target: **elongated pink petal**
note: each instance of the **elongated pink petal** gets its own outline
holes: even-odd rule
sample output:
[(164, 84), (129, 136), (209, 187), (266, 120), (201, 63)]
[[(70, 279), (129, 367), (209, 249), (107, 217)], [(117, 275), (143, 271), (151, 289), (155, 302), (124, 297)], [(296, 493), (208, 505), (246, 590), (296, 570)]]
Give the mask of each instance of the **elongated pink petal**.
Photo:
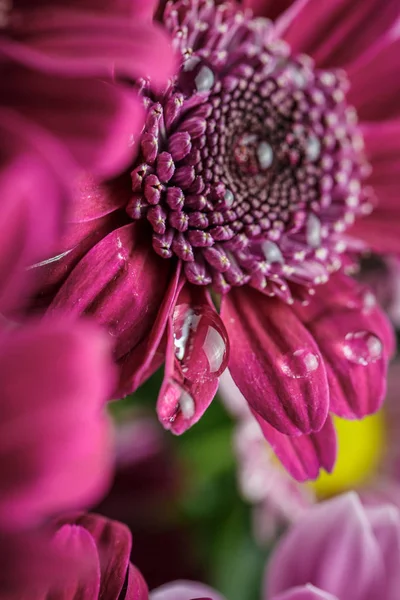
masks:
[(93, 539), (99, 555), (101, 567), (101, 578), (100, 582), (101, 594), (104, 598), (118, 598), (124, 585), (128, 573), (131, 548), (132, 543), (130, 531), (124, 524), (93, 513), (88, 513), (75, 518), (65, 520), (73, 526), (81, 528), (88, 532)]
[(112, 232), (89, 251), (70, 274), (50, 306), (50, 312), (61, 311), (65, 314), (79, 315), (84, 312), (92, 314), (100, 324), (105, 326), (115, 342), (115, 358), (119, 359), (138, 345), (150, 331), (166, 289), (173, 263), (166, 263), (154, 253), (147, 241), (147, 232), (142, 230), (140, 225), (129, 224)]
[(264, 436), (287, 471), (298, 481), (314, 480), (319, 476), (320, 469), (324, 469), (328, 472), (332, 472), (336, 457), (337, 447), (335, 430), (330, 416), (328, 416), (322, 429), (318, 432), (307, 435), (289, 436), (283, 434), (272, 427), (253, 410), (253, 414), (260, 426)]
[(276, 299), (269, 299), (255, 290), (240, 288), (235, 288), (223, 299), (221, 315), (228, 332), (231, 345), (231, 354), (229, 366), (233, 379), (253, 410), (280, 432), (290, 435), (296, 435), (320, 430), (325, 422), (329, 405), (329, 394), (325, 368), (318, 347), (313, 338), (288, 305)]
[(0, 134), (7, 142), (3, 149), (0, 163), (0, 186), (2, 202), (2, 217), (0, 226), (2, 243), (2, 250), (0, 254), (0, 309), (15, 308), (15, 300), (27, 286), (30, 274), (24, 270), (28, 265), (43, 258), (52, 247), (61, 234), (67, 206), (70, 182), (77, 174), (75, 165), (61, 143), (39, 126), (26, 119), (14, 110), (0, 108)]
[(270, 19), (274, 20), (286, 10), (293, 2), (293, 0), (279, 0), (279, 3), (275, 0), (242, 0), (241, 4), (242, 3), (245, 8), (251, 8), (255, 15), (264, 17)]
[(148, 336), (130, 352), (120, 359), (119, 364), (121, 369), (120, 380), (118, 391), (120, 396), (124, 396), (134, 391), (163, 364), (165, 360), (166, 346), (166, 332), (167, 324), (177, 297), (182, 285), (179, 286), (179, 281), (181, 266), (179, 261), (176, 269), (173, 273), (160, 307)]
[[(385, 37), (367, 53), (347, 68), (349, 78), (351, 82), (351, 86), (347, 100), (356, 107), (360, 121), (382, 121), (399, 116), (398, 98), (400, 91), (400, 83), (398, 78), (399, 64), (400, 40), (399, 36), (400, 26), (398, 23), (392, 36)], [(379, 88), (379, 95), (375, 92)]]
[(152, 591), (150, 595), (150, 600), (191, 600), (195, 599), (208, 600), (224, 600), (222, 596), (210, 587), (200, 583), (188, 581), (176, 581), (164, 585)]
[(68, 559), (75, 559), (75, 568), (70, 568), (65, 575), (64, 581), (59, 585), (49, 585), (49, 589), (40, 597), (42, 598), (58, 597), (61, 600), (75, 600), (87, 598), (95, 598), (99, 597), (101, 591), (100, 578), (100, 565), (98, 551), (94, 539), (84, 527), (73, 525), (64, 525), (56, 534), (53, 541), (53, 544), (56, 550), (64, 552)]
[(181, 291), (169, 317), (167, 339), (165, 374), (157, 403), (157, 412), (161, 422), (175, 433), (180, 434), (198, 421), (210, 404), (217, 391), (219, 376), (227, 366), (229, 351), (228, 337), (224, 325), (215, 310), (204, 288), (197, 289), (187, 283)]
[(370, 249), (379, 254), (400, 254), (400, 240), (398, 227), (397, 216), (386, 212), (381, 212), (378, 207), (370, 216), (356, 221), (349, 232), (353, 236), (364, 241)]
[[(141, 129), (144, 113), (141, 103), (134, 93), (123, 90), (109, 83), (99, 80), (84, 78), (80, 79), (63, 77), (54, 77), (21, 67), (13, 66), (12, 72), (8, 73), (7, 82), (2, 88), (2, 101), (10, 105), (27, 119), (37, 124), (63, 142), (81, 168), (87, 169), (102, 177), (110, 176), (126, 167), (133, 158), (134, 149), (129, 140)], [(29, 88), (29, 94), (24, 93)]]
[(131, 186), (129, 177), (121, 177), (109, 183), (102, 183), (96, 180), (92, 175), (87, 173), (82, 175), (75, 183), (74, 195), (70, 212), (69, 221), (72, 223), (81, 223), (100, 218), (126, 206), (130, 198), (130, 190)]
[(106, 14), (99, 12), (86, 12), (74, 9), (61, 9), (57, 6), (57, 10), (40, 10), (25, 11), (22, 28), (13, 30), (13, 39), (2, 39), (0, 46), (4, 55), (36, 71), (71, 77), (97, 76), (111, 78), (115, 76), (135, 80), (143, 76), (149, 76), (154, 86), (164, 85), (175, 70), (175, 60), (169, 38), (160, 26), (138, 18), (133, 21), (114, 14)]
[[(156, 0), (68, 0), (68, 2), (61, 2), (59, 3), (70, 8), (75, 6), (81, 10), (92, 11), (94, 10), (108, 13), (112, 11), (114, 15), (118, 14), (126, 18), (134, 17), (139, 18), (151, 16), (155, 10)], [(32, 8), (32, 4), (30, 0), (16, 0), (15, 5), (19, 9), (23, 9)], [(35, 4), (41, 7), (54, 8), (54, 0), (41, 0)]]
[(381, 550), (385, 570), (384, 585), (382, 591), (382, 597), (386, 600), (396, 600), (400, 586), (400, 574), (398, 566), (400, 562), (400, 517), (398, 509), (391, 505), (379, 505), (365, 508), (368, 519)]
[(102, 409), (114, 383), (107, 339), (91, 324), (62, 322), (46, 322), (3, 333), (0, 348), (0, 372), (2, 383), (1, 457), (3, 489), (0, 499), (0, 518), (3, 529), (12, 525), (34, 524), (58, 511), (83, 507), (97, 498), (106, 488), (109, 482), (112, 461), (110, 424)]
[(376, 40), (384, 36), (390, 29), (395, 21), (400, 15), (400, 10), (397, 0), (388, 0), (383, 6), (380, 0), (366, 0), (361, 3), (355, 3), (350, 0), (326, 0), (323, 4), (318, 0), (296, 0), (292, 5), (277, 21), (277, 27), (279, 32), (290, 45), (294, 53), (305, 53), (313, 57), (319, 67), (329, 68), (336, 67), (343, 67), (364, 54)]
[(304, 586), (297, 587), (277, 595), (270, 600), (340, 600), (338, 597), (320, 589), (318, 589), (312, 585), (308, 584)]
[(388, 356), (392, 351), (394, 342), (392, 330), (387, 318), (380, 310), (371, 294), (350, 278), (342, 274), (337, 274), (325, 285), (318, 288), (308, 307), (296, 308), (297, 313), (317, 342), (325, 362), (330, 389), (330, 408), (334, 413), (347, 418), (361, 418), (378, 410), (385, 396)]
[(149, 600), (149, 596), (148, 589), (147, 585), (143, 577), (137, 568), (130, 564), (128, 571), (128, 578), (126, 596), (125, 594), (124, 600)]
[(384, 573), (382, 558), (379, 546), (358, 497), (354, 494), (347, 494), (311, 508), (289, 531), (275, 551), (268, 566), (267, 579), (268, 598), (276, 594), (309, 583), (340, 598), (348, 598), (354, 600), (372, 600), (381, 596)]

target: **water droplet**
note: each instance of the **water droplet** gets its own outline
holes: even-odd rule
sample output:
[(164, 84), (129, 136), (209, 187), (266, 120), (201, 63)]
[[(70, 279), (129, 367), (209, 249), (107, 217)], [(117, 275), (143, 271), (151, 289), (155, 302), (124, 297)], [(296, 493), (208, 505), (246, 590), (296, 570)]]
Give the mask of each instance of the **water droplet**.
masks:
[(183, 69), (186, 73), (192, 71), (200, 64), (201, 60), (199, 57), (195, 56), (191, 56), (184, 62)]
[(318, 159), (320, 155), (321, 151), (321, 144), (319, 140), (316, 136), (312, 135), (310, 135), (307, 141), (306, 146), (306, 153), (307, 157), (310, 161), (314, 161)]
[(302, 71), (301, 69), (296, 66), (292, 65), (289, 65), (287, 71), (290, 78), (297, 87), (301, 89), (305, 88), (307, 84), (307, 80), (306, 76)]
[(315, 214), (312, 213), (307, 216), (306, 231), (307, 243), (313, 248), (318, 248), (321, 243), (321, 222)]
[(300, 349), (290, 354), (286, 355), (281, 364), (281, 368), (285, 375), (294, 379), (305, 378), (318, 369), (320, 364), (320, 359), (318, 355), (311, 351), (306, 349)]
[(343, 352), (346, 358), (351, 362), (361, 365), (366, 366), (380, 359), (382, 355), (383, 347), (381, 340), (374, 334), (368, 331), (359, 331), (346, 334), (343, 346)]
[(266, 169), (272, 165), (274, 156), (273, 154), (273, 150), (270, 144), (264, 141), (258, 145), (257, 150), (257, 156), (261, 169)]
[(227, 207), (231, 207), (234, 201), (234, 196), (231, 190), (227, 189), (226, 190), (224, 196), (225, 203)]
[(191, 419), (195, 414), (195, 403), (191, 395), (183, 389), (181, 395), (179, 399), (179, 407), (184, 418), (187, 419)]
[(284, 263), (284, 259), (280, 249), (274, 242), (269, 241), (265, 241), (262, 245), (262, 249), (266, 260), (270, 263)]
[(258, 135), (250, 133), (245, 133), (238, 138), (234, 144), (233, 153), (236, 162), (242, 172), (248, 175), (256, 175), (272, 166), (274, 156), (272, 147), (266, 140), (260, 140)]
[(183, 376), (190, 381), (199, 381), (219, 377), (226, 368), (228, 360), (228, 353), (227, 349), (228, 341), (226, 332), (216, 312), (207, 306), (191, 306), (187, 304), (180, 304), (175, 307), (173, 318), (173, 323), (175, 355), (180, 365)]
[(210, 68), (206, 66), (202, 66), (199, 71), (195, 78), (195, 82), (196, 86), (198, 92), (208, 91), (212, 89), (215, 81), (215, 77), (213, 72)]
[(215, 82), (215, 74), (205, 60), (196, 56), (192, 56), (186, 60), (181, 71), (177, 85), (182, 92), (188, 96), (190, 96), (197, 92), (205, 92), (211, 90)]

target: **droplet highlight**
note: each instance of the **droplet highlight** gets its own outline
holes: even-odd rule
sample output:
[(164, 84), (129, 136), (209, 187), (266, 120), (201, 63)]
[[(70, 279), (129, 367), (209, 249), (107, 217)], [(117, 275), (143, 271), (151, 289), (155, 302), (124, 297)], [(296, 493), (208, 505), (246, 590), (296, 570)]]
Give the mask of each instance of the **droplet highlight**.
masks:
[(312, 248), (318, 248), (321, 244), (322, 228), (321, 223), (317, 216), (311, 213), (307, 218), (306, 228), (306, 232), (307, 242)]
[(284, 264), (284, 259), (282, 253), (278, 246), (274, 242), (270, 241), (265, 241), (262, 245), (262, 249), (267, 262), (272, 263), (279, 263)]
[(285, 375), (294, 379), (307, 378), (320, 367), (320, 358), (318, 354), (306, 349), (300, 349), (285, 356), (281, 363), (281, 369)]
[(228, 361), (228, 340), (226, 332), (216, 312), (207, 306), (193, 307), (187, 304), (176, 305), (173, 316), (173, 328), (175, 355), (179, 363), (182, 374), (188, 381), (197, 382), (219, 377), (226, 368)]
[(208, 91), (212, 89), (215, 81), (215, 77), (213, 72), (210, 68), (206, 66), (202, 66), (199, 71), (195, 78), (195, 82), (196, 88), (198, 92)]
[(377, 361), (382, 357), (383, 345), (380, 339), (374, 334), (368, 331), (349, 332), (345, 337), (343, 345), (343, 352), (345, 357), (351, 362), (355, 364), (366, 366)]

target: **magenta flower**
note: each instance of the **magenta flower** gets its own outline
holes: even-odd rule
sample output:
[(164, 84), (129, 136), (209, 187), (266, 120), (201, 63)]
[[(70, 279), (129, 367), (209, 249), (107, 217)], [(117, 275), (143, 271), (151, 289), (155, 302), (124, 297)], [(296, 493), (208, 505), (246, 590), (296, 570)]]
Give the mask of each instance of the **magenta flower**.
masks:
[(104, 411), (105, 401), (114, 383), (114, 374), (109, 354), (109, 342), (92, 324), (83, 322), (73, 324), (49, 321), (45, 324), (27, 324), (20, 330), (13, 328), (0, 334), (0, 377), (2, 384), (0, 400), (0, 471), (1, 483), (0, 506), (0, 533), (35, 527), (62, 511), (83, 508), (98, 499), (108, 486), (112, 468), (111, 426)]
[(2, 253), (0, 264), (0, 301), (2, 308), (13, 300), (19, 280), (20, 269), (50, 253), (64, 223), (75, 180), (84, 168), (102, 177), (116, 174), (132, 160), (134, 145), (128, 141), (142, 126), (144, 114), (136, 92), (111, 83), (122, 78), (131, 80), (141, 75), (150, 76), (155, 84), (165, 83), (173, 68), (173, 56), (167, 36), (150, 21), (154, 3), (137, 0), (119, 3), (119, 11), (115, 11), (115, 2), (83, 0), (79, 2), (16, 0), (2, 3), (0, 13), (2, 35), (0, 41), (2, 92), (0, 103), (0, 129), (1, 137), (0, 190), (2, 201), (1, 225)]
[(66, 600), (94, 600), (98, 598), (105, 600), (185, 600), (198, 599), (223, 600), (221, 596), (203, 584), (191, 582), (174, 582), (161, 587), (149, 594), (147, 584), (138, 570), (130, 561), (132, 541), (129, 529), (121, 523), (108, 519), (96, 514), (88, 514), (64, 519), (55, 534), (51, 544), (56, 554), (64, 553), (70, 560), (75, 558), (75, 567), (63, 572), (63, 577), (57, 581), (49, 576), (48, 581), (26, 596), (17, 596), (37, 600), (44, 600), (52, 596)]
[(397, 600), (400, 583), (399, 575), (400, 555), (400, 515), (397, 509), (390, 505), (364, 509), (356, 494), (350, 493), (313, 507), (297, 524), (292, 527), (274, 551), (267, 569), (266, 589), (265, 597), (272, 600), (377, 600)]
[[(329, 0), (322, 7), (312, 0), (291, 2), (275, 23), (254, 17), (232, 0), (223, 4), (202, 1), (166, 3), (163, 19), (181, 63), (180, 72), (162, 94), (152, 95), (145, 80), (141, 89), (148, 115), (140, 140), (141, 152), (131, 169), (131, 188), (122, 180), (84, 195), (69, 238), (59, 250), (70, 253), (47, 267), (41, 303), (76, 314), (88, 312), (108, 328), (116, 343), (115, 358), (121, 368), (119, 395), (132, 392), (165, 361), (165, 375), (156, 406), (160, 420), (175, 433), (181, 433), (198, 420), (215, 395), (219, 376), (227, 365), (276, 453), (296, 478), (316, 477), (321, 466), (330, 471), (335, 460), (335, 435), (328, 411), (353, 420), (378, 410), (384, 396), (387, 361), (393, 344), (390, 326), (370, 295), (349, 277), (365, 244), (347, 233), (354, 221), (372, 210), (377, 193), (384, 207), (388, 198), (377, 182), (396, 159), (392, 125), (397, 115), (397, 44), (393, 22), (400, 16), (399, 2), (388, 2), (384, 11), (372, 0), (356, 10), (353, 2)], [(221, 316), (214, 307), (210, 294), (221, 297)], [(378, 84), (381, 91), (378, 100), (373, 92)], [(264, 3), (266, 17), (272, 3)]]

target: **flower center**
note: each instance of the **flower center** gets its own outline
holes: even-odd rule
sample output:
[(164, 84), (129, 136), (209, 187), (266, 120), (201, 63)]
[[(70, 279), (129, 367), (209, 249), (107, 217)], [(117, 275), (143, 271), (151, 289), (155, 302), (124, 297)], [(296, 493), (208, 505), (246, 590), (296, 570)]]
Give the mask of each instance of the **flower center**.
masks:
[(292, 56), (288, 45), (276, 38), (272, 24), (265, 19), (253, 19), (227, 2), (216, 7), (211, 0), (195, 0), (189, 3), (182, 1), (167, 4), (163, 20), (172, 35), (174, 45), (182, 60), (180, 73), (164, 93), (155, 98), (150, 93), (146, 81), (142, 88), (148, 114), (141, 140), (141, 152), (132, 174), (133, 196), (126, 211), (133, 219), (146, 218), (152, 224), (154, 251), (166, 258), (176, 256), (183, 261), (186, 277), (192, 283), (212, 286), (222, 294), (235, 285), (249, 284), (270, 295), (278, 295), (290, 303), (301, 288), (309, 291), (342, 266), (347, 245), (341, 234), (359, 213), (370, 210), (361, 182), (368, 168), (362, 153), (362, 140), (357, 129), (355, 111), (346, 104), (347, 80), (343, 73), (316, 70), (308, 56)]

